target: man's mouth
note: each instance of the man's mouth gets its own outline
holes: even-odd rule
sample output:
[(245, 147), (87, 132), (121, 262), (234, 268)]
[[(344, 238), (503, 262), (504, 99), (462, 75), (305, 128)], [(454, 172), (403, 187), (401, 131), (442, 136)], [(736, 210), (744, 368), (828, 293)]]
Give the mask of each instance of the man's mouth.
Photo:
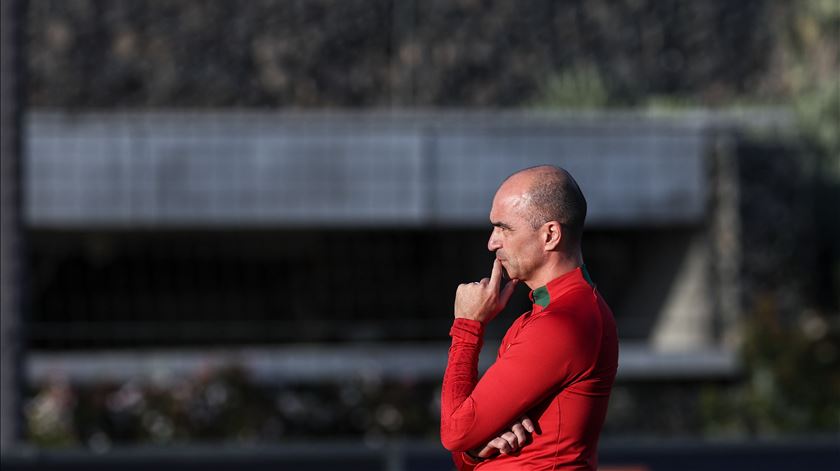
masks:
[(508, 280), (512, 279), (511, 278), (507, 270), (503, 264), (504, 264), (505, 260), (503, 259), (498, 259), (501, 264), (502, 264), (501, 269), (503, 279)]

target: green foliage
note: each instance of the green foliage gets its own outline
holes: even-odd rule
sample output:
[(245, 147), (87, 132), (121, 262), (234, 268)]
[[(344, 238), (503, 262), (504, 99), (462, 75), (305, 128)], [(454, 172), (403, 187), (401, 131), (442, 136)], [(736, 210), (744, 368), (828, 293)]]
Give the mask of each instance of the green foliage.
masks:
[(708, 386), (700, 399), (704, 417), (705, 433), (711, 436), (767, 436), (790, 433), (836, 433), (840, 422), (840, 361), (840, 327), (831, 324), (831, 319), (816, 312), (805, 312), (794, 325), (787, 325), (768, 304), (746, 323), (743, 355), (746, 377), (744, 381), (729, 389)]
[(785, 11), (788, 15), (784, 30), (782, 51), (785, 55), (785, 64), (788, 76), (785, 81), (789, 84), (794, 106), (803, 136), (810, 141), (825, 158), (822, 170), (826, 171), (828, 177), (840, 183), (840, 3), (833, 0), (807, 0), (788, 7)]
[[(840, 181), (840, 84), (828, 82), (817, 85), (814, 90), (800, 96), (796, 103), (796, 110), (802, 135), (817, 147), (817, 151), (824, 155), (824, 163), (822, 170), (835, 181)], [(838, 71), (838, 80), (840, 80), (840, 71)]]
[[(548, 0), (486, 1), (331, 0), (236, 2), (220, 0), (136, 1), (31, 0), (27, 9), (27, 84), (29, 105), (40, 107), (116, 108), (135, 107), (430, 107), (520, 107), (543, 102), (537, 95), (547, 93), (548, 105), (599, 106), (607, 103), (597, 90), (607, 89), (611, 104), (630, 107), (652, 94), (697, 96), (705, 104), (724, 105), (761, 77), (772, 52), (770, 26), (764, 13), (775, 0), (670, 2), (627, 0), (589, 2)], [(601, 85), (590, 80), (595, 69), (600, 73)], [(582, 98), (574, 92), (584, 86)]]
[(540, 97), (535, 105), (550, 108), (601, 108), (607, 105), (608, 94), (600, 74), (594, 67), (585, 66), (583, 67), (575, 67), (564, 70), (548, 79), (545, 84)]

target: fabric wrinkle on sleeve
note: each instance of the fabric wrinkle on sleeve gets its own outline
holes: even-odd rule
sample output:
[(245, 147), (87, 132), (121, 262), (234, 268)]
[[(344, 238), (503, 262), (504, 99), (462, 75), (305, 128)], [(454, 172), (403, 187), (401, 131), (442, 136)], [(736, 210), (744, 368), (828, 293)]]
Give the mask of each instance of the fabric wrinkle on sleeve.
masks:
[(481, 322), (468, 319), (456, 318), (450, 330), (450, 335), (454, 340), (456, 339), (463, 342), (479, 344), (479, 349), (483, 340), (484, 327)]

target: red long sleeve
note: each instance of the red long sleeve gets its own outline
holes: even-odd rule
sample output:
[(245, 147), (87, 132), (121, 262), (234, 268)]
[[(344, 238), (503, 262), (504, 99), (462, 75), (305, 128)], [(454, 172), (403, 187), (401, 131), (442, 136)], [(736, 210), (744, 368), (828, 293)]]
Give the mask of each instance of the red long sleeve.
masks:
[[(457, 360), (453, 366), (451, 374), (447, 374), (444, 380), (444, 387), (460, 392), (460, 394), (450, 395), (442, 395), (442, 400), (467, 395), (472, 391), (477, 380), (477, 369), (478, 357), (483, 341), (483, 326), (480, 322), (463, 319), (456, 319), (450, 331), (453, 341), (449, 356), (451, 365), (453, 358)], [(475, 467), (476, 463), (464, 455), (463, 451), (453, 451), (452, 456), (454, 464), (459, 471), (472, 471)], [(447, 410), (453, 408), (452, 404), (442, 405), (442, 409)], [(457, 343), (459, 347), (455, 353)], [(448, 366), (447, 371), (451, 371)]]
[[(524, 464), (535, 465), (546, 463), (580, 462), (587, 469), (594, 469), (597, 459), (595, 451), (617, 365), (617, 341), (612, 313), (594, 289), (579, 277), (566, 277), (549, 287), (553, 300), (545, 309), (538, 307), (516, 320), (506, 335), (497, 360), (478, 381), (477, 362), (482, 343), (483, 327), (478, 321), (455, 319), (450, 332), (452, 342), (442, 388), (441, 413), (441, 441), (452, 452), (461, 452), (482, 446), (508, 428), (516, 419), (526, 414), (537, 423), (538, 435), (517, 454), (497, 457), (478, 464), (481, 469), (513, 469)], [(558, 419), (563, 416), (562, 430)]]
[(451, 332), (453, 340), (450, 350), (449, 365), (443, 387), (445, 400), (442, 404), (443, 413), (447, 414), (446, 423), (442, 425), (442, 440), (447, 448), (453, 451), (465, 451), (485, 444), (555, 389), (564, 387), (576, 375), (585, 373), (600, 345), (570, 334), (581, 329), (577, 326), (570, 326), (570, 316), (556, 315), (545, 315), (533, 320), (524, 328), (502, 356), (487, 371), (480, 382), (476, 381), (477, 363), (481, 342), (474, 333), (465, 334), (462, 324), (475, 321), (456, 319)]

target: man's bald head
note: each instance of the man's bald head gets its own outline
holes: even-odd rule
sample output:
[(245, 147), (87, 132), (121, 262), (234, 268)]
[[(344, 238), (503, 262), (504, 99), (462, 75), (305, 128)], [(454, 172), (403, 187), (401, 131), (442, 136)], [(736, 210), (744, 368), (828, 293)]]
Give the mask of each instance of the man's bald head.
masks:
[(524, 169), (508, 177), (503, 184), (516, 180), (525, 184), (527, 189), (524, 198), (524, 206), (525, 216), (535, 230), (549, 221), (557, 221), (561, 223), (568, 237), (569, 242), (579, 243), (582, 235), (587, 209), (587, 203), (577, 183), (568, 171), (562, 168), (548, 165), (542, 165)]

